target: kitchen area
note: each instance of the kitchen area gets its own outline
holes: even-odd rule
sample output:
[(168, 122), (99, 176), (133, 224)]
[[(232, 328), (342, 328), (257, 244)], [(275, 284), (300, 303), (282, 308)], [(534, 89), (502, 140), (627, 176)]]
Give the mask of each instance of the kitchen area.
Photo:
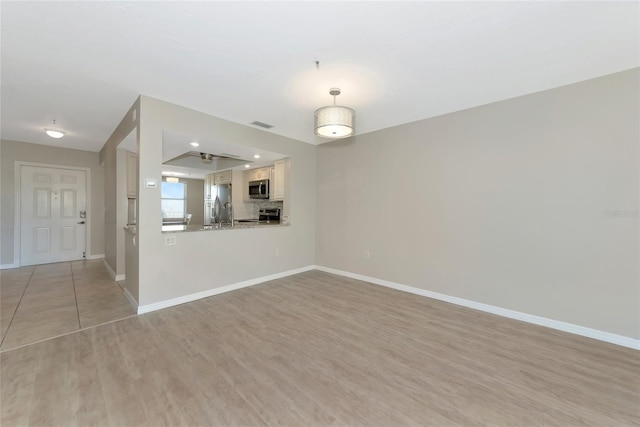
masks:
[[(288, 175), (286, 169), (290, 167), (290, 159), (282, 158), (271, 164), (250, 169), (243, 166), (206, 174), (201, 182), (202, 188), (202, 205), (203, 213), (200, 220), (194, 221), (195, 214), (187, 211), (183, 219), (163, 209), (162, 232), (207, 231), (279, 226), (289, 225), (288, 215), (283, 214), (286, 201), (285, 181)], [(173, 172), (166, 171), (168, 175), (163, 177), (162, 185), (179, 184), (187, 180), (186, 193), (199, 191), (193, 187), (192, 182), (197, 180), (180, 178)], [(174, 201), (163, 197), (168, 203)], [(207, 153), (203, 153), (206, 159)]]
[[(289, 226), (291, 201), (291, 156), (250, 146), (244, 147), (220, 142), (205, 141), (204, 138), (163, 129), (163, 161), (161, 165), (161, 179), (143, 179), (139, 177), (137, 152), (133, 131), (118, 147), (118, 175), (124, 189), (118, 199), (127, 223), (122, 228), (126, 235), (122, 241), (124, 247), (119, 255), (136, 252), (138, 228), (151, 223), (138, 217), (139, 191), (159, 190), (160, 196), (159, 212), (161, 220), (162, 246), (173, 246), (177, 244), (176, 234), (184, 233), (193, 234), (237, 230), (276, 228)], [(122, 258), (121, 265), (127, 265)]]
[[(190, 140), (188, 151), (183, 152), (163, 162), (162, 167), (162, 178), (160, 183), (161, 199), (162, 233), (166, 233), (229, 230), (289, 225), (289, 196), (291, 159), (281, 154), (250, 148), (244, 150), (222, 144), (207, 144), (207, 152), (196, 150), (199, 144), (194, 137), (168, 135), (167, 141)], [(128, 193), (128, 227), (136, 227), (135, 197)], [(133, 162), (128, 162), (127, 181), (134, 183), (136, 171), (132, 169)], [(174, 148), (177, 144), (173, 142), (166, 145)], [(129, 159), (135, 157), (129, 152)]]

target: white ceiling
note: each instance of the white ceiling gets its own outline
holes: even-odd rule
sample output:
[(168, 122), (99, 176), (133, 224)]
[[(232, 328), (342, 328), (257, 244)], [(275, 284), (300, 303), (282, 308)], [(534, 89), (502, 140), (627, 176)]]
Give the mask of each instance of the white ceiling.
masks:
[[(1, 138), (98, 151), (140, 93), (246, 125), (256, 120), (275, 125), (268, 131), (314, 144), (326, 142), (313, 134), (313, 111), (333, 101), (327, 92), (335, 85), (343, 90), (337, 101), (357, 110), (357, 134), (364, 133), (628, 69), (639, 65), (639, 2), (148, 2), (1, 2)], [(68, 135), (55, 141), (42, 132), (54, 120)]]

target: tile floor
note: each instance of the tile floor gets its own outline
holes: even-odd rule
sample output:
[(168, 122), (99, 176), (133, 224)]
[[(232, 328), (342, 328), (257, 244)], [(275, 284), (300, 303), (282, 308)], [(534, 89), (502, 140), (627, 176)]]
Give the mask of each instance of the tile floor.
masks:
[(118, 283), (112, 280), (101, 260), (85, 260), (24, 267), (0, 271), (0, 331), (2, 339), (0, 351), (6, 350), (89, 327), (135, 315), (135, 311), (124, 295)]

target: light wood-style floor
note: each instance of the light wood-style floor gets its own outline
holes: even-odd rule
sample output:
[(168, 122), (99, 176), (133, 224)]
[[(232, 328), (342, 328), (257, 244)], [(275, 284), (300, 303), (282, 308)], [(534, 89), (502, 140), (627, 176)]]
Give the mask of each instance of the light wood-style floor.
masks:
[(1, 425), (61, 425), (137, 426), (184, 425), (242, 426), (395, 426), (414, 425), (575, 426), (640, 426), (640, 352), (317, 271), (309, 272), (108, 324), (1, 353)]
[(112, 281), (101, 260), (85, 260), (32, 266), (0, 271), (0, 323), (1, 339), (0, 350), (5, 350), (75, 331), (88, 327), (134, 315), (135, 311), (124, 295), (117, 282)]

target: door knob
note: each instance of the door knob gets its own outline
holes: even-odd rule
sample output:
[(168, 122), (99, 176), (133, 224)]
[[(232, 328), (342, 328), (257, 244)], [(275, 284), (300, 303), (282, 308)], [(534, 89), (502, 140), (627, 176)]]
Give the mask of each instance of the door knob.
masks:
[(85, 224), (85, 221), (81, 221), (76, 224)]

